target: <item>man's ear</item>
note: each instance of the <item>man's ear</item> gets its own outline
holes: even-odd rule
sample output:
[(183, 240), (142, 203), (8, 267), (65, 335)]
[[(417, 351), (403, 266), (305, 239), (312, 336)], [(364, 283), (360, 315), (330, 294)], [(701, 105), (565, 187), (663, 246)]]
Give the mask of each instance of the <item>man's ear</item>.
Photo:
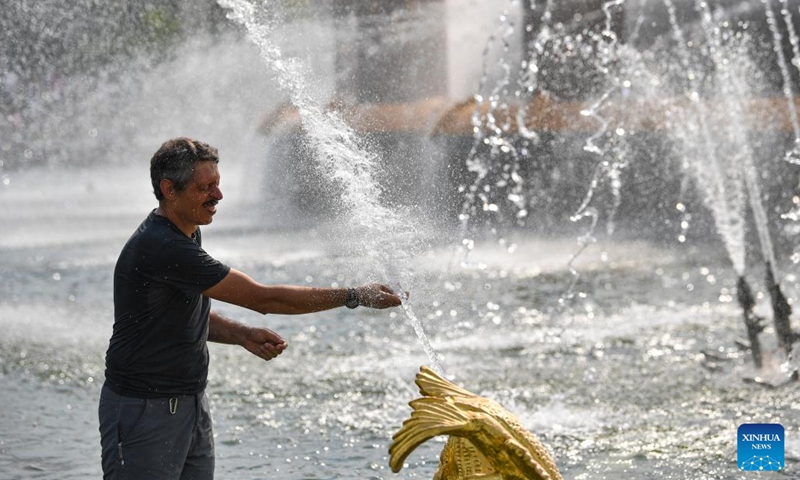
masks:
[(173, 198), (176, 194), (176, 192), (173, 181), (168, 179), (162, 179), (159, 185), (160, 189), (165, 198), (169, 199)]

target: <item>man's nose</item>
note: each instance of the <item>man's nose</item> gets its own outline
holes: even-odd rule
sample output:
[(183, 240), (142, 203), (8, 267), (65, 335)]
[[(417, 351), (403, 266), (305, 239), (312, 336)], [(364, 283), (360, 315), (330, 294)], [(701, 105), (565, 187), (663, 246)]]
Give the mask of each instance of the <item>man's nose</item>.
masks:
[(219, 200), (223, 199), (223, 195), (220, 188), (216, 186), (213, 186), (211, 191), (211, 195), (214, 199)]

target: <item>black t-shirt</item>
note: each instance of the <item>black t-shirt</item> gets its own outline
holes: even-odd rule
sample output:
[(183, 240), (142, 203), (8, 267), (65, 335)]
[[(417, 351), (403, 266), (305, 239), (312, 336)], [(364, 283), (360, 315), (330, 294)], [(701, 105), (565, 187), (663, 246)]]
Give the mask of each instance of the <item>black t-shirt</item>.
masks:
[(145, 398), (159, 398), (200, 393), (206, 386), (209, 358), (206, 342), (208, 336), (210, 301), (201, 292), (215, 285), (227, 275), (230, 268), (211, 257), (201, 247), (200, 229), (196, 230), (192, 238), (187, 237), (169, 219), (151, 212), (123, 248), (116, 265), (114, 276), (114, 295), (115, 317), (113, 332), (106, 355), (106, 382), (111, 390), (121, 395)]

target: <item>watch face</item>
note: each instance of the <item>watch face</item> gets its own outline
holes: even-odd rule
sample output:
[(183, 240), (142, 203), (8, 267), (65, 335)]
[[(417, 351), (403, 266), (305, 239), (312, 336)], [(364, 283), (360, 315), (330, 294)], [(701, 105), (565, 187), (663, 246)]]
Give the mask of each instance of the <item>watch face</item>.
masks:
[(351, 288), (348, 290), (345, 302), (345, 306), (352, 309), (358, 307), (360, 303), (355, 289)]

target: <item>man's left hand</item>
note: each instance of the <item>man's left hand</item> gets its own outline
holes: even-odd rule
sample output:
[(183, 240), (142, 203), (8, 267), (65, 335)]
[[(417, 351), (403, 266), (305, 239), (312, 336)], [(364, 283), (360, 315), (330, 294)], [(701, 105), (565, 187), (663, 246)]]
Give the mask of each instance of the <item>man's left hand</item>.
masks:
[[(402, 301), (401, 297), (393, 289), (387, 285), (376, 283), (366, 284), (355, 288), (360, 304), (367, 307), (382, 309), (401, 305)], [(405, 298), (409, 294), (405, 292)]]
[(250, 328), (242, 345), (246, 349), (255, 355), (267, 361), (273, 359), (282, 353), (286, 349), (287, 345), (286, 341), (278, 334), (266, 328), (254, 328)]

